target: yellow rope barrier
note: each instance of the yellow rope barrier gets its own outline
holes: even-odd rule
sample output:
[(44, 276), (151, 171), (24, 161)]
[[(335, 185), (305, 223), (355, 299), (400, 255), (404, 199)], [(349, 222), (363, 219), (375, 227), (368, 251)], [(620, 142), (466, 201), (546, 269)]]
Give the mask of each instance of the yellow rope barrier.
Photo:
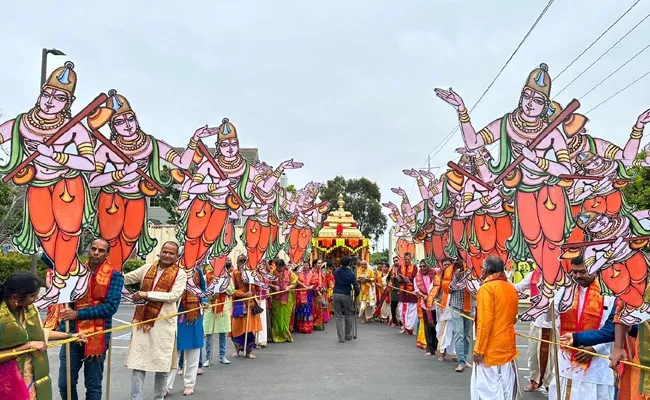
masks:
[[(609, 360), (609, 357), (604, 355), (589, 351), (588, 350), (566, 345), (552, 341), (546, 340), (539, 338), (530, 336), (519, 332), (515, 332), (516, 335), (520, 337), (546, 343), (553, 345), (559, 346), (563, 348), (573, 350), (591, 355), (592, 357), (596, 357)], [(622, 360), (621, 363), (630, 366), (642, 369), (643, 370), (650, 371), (650, 366), (643, 365), (634, 363), (629, 361)], [(462, 317), (470, 320), (475, 322), (475, 319), (465, 314), (449, 308), (450, 311)], [(387, 286), (390, 288), (407, 293), (412, 294), (418, 295), (416, 292), (409, 291), (389, 285)], [(443, 307), (439, 302), (435, 302), (436, 305)]]
[[(220, 303), (210, 304), (179, 312), (162, 316), (147, 320), (115, 327), (108, 329), (87, 334), (86, 337), (90, 337), (98, 335), (116, 332), (152, 322), (172, 318), (202, 309), (206, 309), (215, 307), (226, 304), (228, 302), (222, 302)], [(29, 349), (25, 350), (3, 353), (0, 352), (0, 359), (11, 357), (15, 357), (32, 352), (36, 351), (36, 349)], [(65, 344), (75, 342), (79, 340), (78, 338), (69, 338), (48, 343), (47, 344), (47, 348), (51, 348), (61, 346)], [(304, 288), (295, 288), (297, 289), (285, 290), (271, 293), (266, 296), (270, 297), (281, 294), (286, 292), (308, 290)], [(252, 296), (231, 301), (246, 301), (257, 298), (262, 296)]]

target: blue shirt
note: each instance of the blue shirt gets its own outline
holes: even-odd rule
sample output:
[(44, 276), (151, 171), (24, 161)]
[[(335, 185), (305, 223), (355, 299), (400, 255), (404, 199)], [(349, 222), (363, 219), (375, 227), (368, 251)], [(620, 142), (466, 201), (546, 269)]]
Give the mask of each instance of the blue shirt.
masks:
[[(77, 311), (77, 319), (82, 320), (105, 319), (105, 329), (111, 329), (112, 325), (112, 318), (119, 306), (121, 298), (124, 281), (123, 275), (117, 271), (112, 271), (111, 280), (107, 293), (106, 298), (103, 303), (98, 305), (84, 308)], [(70, 333), (77, 333), (75, 321), (70, 321)], [(65, 332), (65, 322), (62, 322), (59, 328), (59, 331)], [(110, 340), (110, 333), (107, 333), (105, 339)], [(70, 308), (75, 309), (75, 303), (72, 303)], [(92, 275), (89, 279), (95, 279)]]
[(334, 271), (335, 283), (333, 293), (337, 294), (350, 295), (351, 293), (352, 287), (354, 287), (355, 292), (359, 292), (359, 286), (356, 279), (355, 275), (350, 268), (341, 267)]

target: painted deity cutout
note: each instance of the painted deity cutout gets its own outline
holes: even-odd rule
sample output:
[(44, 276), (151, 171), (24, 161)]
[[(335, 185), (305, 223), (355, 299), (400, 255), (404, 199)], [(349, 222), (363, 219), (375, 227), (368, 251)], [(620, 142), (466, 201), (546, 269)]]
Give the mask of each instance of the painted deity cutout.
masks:
[[(234, 230), (234, 223), (239, 217), (238, 208), (249, 208), (257, 190), (267, 193), (271, 191), (285, 169), (299, 168), (303, 165), (290, 160), (283, 162), (270, 177), (265, 176), (243, 158), (239, 151), (239, 139), (234, 126), (226, 117), (218, 129), (217, 151), (215, 155), (204, 154), (205, 160), (201, 162), (193, 176), (191, 182), (184, 186), (179, 201), (179, 208), (185, 210), (179, 225), (177, 239), (184, 244), (180, 262), (181, 267), (191, 274), (196, 265), (200, 264), (206, 257), (216, 259), (217, 266), (225, 262), (226, 257), (235, 245)], [(188, 279), (188, 290), (202, 296), (199, 288), (193, 287)]]
[[(503, 192), (514, 195), (514, 212), (513, 235), (506, 244), (510, 256), (515, 260), (532, 259), (540, 266), (543, 278), (542, 295), (533, 300), (533, 307), (521, 317), (525, 320), (532, 320), (546, 310), (556, 287), (570, 284), (560, 263), (561, 246), (573, 227), (573, 222), (565, 188), (560, 185), (560, 174), (571, 174), (571, 165), (565, 137), (557, 128), (549, 129), (549, 117), (555, 112), (551, 106), (551, 78), (545, 63), (530, 73), (524, 85), (518, 106), (511, 112), (489, 124), (481, 130), (476, 130), (469, 117), (462, 98), (452, 90), (435, 89), (437, 96), (457, 110), (462, 134), (466, 147), (472, 150), (497, 142), (499, 146), (499, 163), (489, 165), (491, 173), (499, 175), (509, 172)], [(513, 162), (522, 155), (523, 161)], [(536, 147), (529, 147), (535, 141)]]
[[(183, 182), (184, 176), (178, 169), (187, 170), (192, 162), (199, 139), (217, 133), (215, 128), (199, 128), (194, 134), (184, 152), (181, 156), (168, 144), (144, 132), (133, 108), (125, 97), (112, 89), (106, 107), (112, 115), (109, 124), (111, 131), (110, 143), (101, 143), (95, 152), (96, 169), (90, 176), (90, 186), (101, 189), (97, 199), (97, 215), (96, 222), (99, 235), (110, 243), (111, 249), (109, 258), (114, 268), (121, 272), (123, 263), (132, 255), (137, 243), (137, 255), (143, 258), (155, 248), (157, 241), (149, 236), (147, 225), (147, 208), (146, 197), (154, 197), (162, 190), (169, 189), (173, 184)], [(163, 169), (163, 165), (170, 165), (176, 168), (169, 172)], [(94, 135), (102, 135), (95, 130)]]
[[(398, 242), (409, 224), (406, 218), (415, 214), (415, 229), (411, 231), (416, 243), (423, 242), (427, 257), (439, 262), (443, 256), (461, 257), (469, 267), (466, 286), (470, 291), (476, 290), (482, 261), (489, 255), (497, 255), (507, 264), (539, 265), (541, 276), (532, 297), (532, 308), (521, 317), (527, 321), (545, 312), (556, 287), (567, 286), (566, 297), (559, 306), (563, 311), (573, 299), (574, 282), (566, 273), (570, 271), (570, 258), (585, 256), (590, 272), (597, 273), (605, 291), (618, 297), (625, 303), (622, 319), (631, 324), (648, 319), (650, 305), (645, 301), (648, 261), (643, 249), (650, 239), (650, 210), (634, 210), (626, 201), (621, 190), (635, 177), (628, 167), (650, 167), (650, 143), (644, 147), (645, 158), (636, 157), (645, 126), (650, 120), (650, 109), (639, 115), (626, 144), (621, 148), (607, 140), (591, 136), (586, 129), (587, 117), (574, 112), (580, 105), (575, 99), (564, 109), (559, 103), (550, 101), (551, 81), (547, 66), (543, 64), (530, 74), (521, 93), (519, 107), (479, 131), (475, 130), (461, 97), (452, 90), (435, 89), (439, 98), (456, 108), (466, 148), (456, 150), (463, 155), (458, 163), (448, 162), (449, 169), (436, 184), (425, 185), (422, 171), (404, 170), (405, 174), (417, 179), (423, 201), (412, 207), (403, 201), (402, 213), (393, 203), (383, 204), (391, 209), (391, 218), (397, 225)], [(451, 238), (444, 252), (436, 251), (436, 240), (441, 233)], [(485, 146), (498, 143), (496, 163)], [(434, 196), (438, 196), (433, 205), (438, 214), (433, 213), (427, 202)], [(393, 189), (395, 193), (406, 199), (402, 189)], [(452, 219), (450, 224), (444, 225), (445, 217)]]
[[(95, 107), (86, 107), (78, 117), (75, 123), (71, 123), (71, 106), (74, 101), (77, 78), (73, 63), (67, 61), (64, 66), (56, 69), (42, 87), (35, 106), (28, 111), (0, 125), (0, 142), (10, 143), (10, 161), (0, 168), (0, 174), (13, 175), (13, 183), (27, 186), (23, 225), (21, 232), (13, 239), (13, 243), (23, 254), (35, 254), (39, 245), (54, 265), (54, 274), (51, 287), (43, 298), (36, 305), (43, 310), (50, 304), (74, 301), (84, 295), (88, 280), (87, 268), (76, 258), (82, 228), (91, 226), (93, 207), (87, 181), (82, 172), (93, 172), (95, 163), (92, 143), (88, 129), (79, 121), (93, 111)], [(35, 157), (26, 165), (20, 165), (31, 156)]]
[(287, 228), (284, 233), (288, 235), (285, 248), (287, 252), (290, 262), (296, 265), (300, 264), (304, 258), (309, 256), (309, 249), (313, 232), (320, 225), (322, 218), (322, 213), (326, 211), (327, 206), (321, 203), (315, 204), (317, 198), (320, 190), (321, 183), (310, 182), (302, 189), (298, 191), (295, 201), (289, 203), (287, 210), (292, 214), (287, 220)]

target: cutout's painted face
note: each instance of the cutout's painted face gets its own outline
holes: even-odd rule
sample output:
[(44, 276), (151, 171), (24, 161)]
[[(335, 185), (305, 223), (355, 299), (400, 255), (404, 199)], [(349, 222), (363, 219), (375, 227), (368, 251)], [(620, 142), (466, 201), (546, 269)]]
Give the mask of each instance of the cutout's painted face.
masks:
[(136, 117), (134, 113), (129, 111), (123, 114), (116, 116), (113, 120), (113, 127), (117, 134), (121, 136), (130, 136), (138, 132), (139, 128), (139, 124)]
[(521, 107), (525, 115), (529, 117), (540, 117), (543, 112), (546, 103), (545, 99), (543, 95), (531, 89), (527, 88), (522, 92), (520, 100)]
[(55, 115), (63, 111), (68, 108), (71, 100), (69, 95), (64, 91), (59, 90), (47, 87), (47, 88), (43, 89), (38, 99), (38, 105), (41, 111), (49, 115)]
[(600, 168), (603, 164), (603, 160), (601, 157), (595, 156), (590, 159), (584, 164), (584, 168), (588, 170), (592, 170)]
[(599, 214), (599, 215), (595, 217), (593, 221), (588, 225), (588, 230), (593, 233), (596, 233), (601, 232), (607, 228), (611, 223), (611, 219), (605, 214)]
[(239, 152), (239, 144), (237, 138), (227, 139), (221, 140), (218, 144), (218, 150), (221, 155), (228, 158), (235, 157)]

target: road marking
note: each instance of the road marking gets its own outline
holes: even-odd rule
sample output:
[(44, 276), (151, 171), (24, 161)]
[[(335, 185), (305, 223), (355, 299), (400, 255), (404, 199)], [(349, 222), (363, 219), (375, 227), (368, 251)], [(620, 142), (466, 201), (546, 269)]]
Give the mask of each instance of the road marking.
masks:
[(113, 320), (125, 325), (131, 324), (131, 322), (129, 322), (113, 317)]
[(521, 367), (523, 368), (518, 368), (518, 370), (523, 371), (529, 371), (529, 368), (525, 368)]
[(119, 335), (121, 336), (116, 336), (111, 339), (115, 340), (128, 340), (130, 338), (131, 334), (132, 333), (126, 333), (128, 334)]
[(127, 349), (130, 347), (124, 346), (111, 346), (112, 349)]

